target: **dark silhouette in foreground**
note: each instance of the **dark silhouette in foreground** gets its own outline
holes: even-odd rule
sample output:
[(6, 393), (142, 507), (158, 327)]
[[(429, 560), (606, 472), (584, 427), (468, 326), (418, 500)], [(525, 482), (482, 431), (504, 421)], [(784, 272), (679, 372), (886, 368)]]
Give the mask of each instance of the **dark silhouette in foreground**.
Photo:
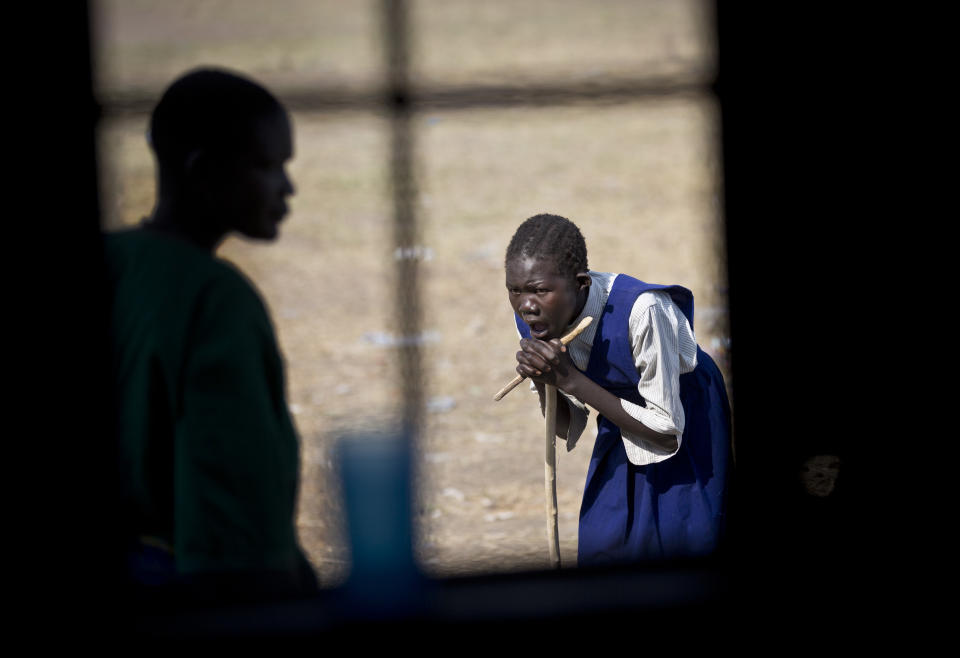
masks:
[(110, 318), (120, 479), (127, 548), (126, 578), (138, 601), (146, 605), (200, 605), (266, 601), (315, 593), (317, 582), (298, 542), (294, 521), (299, 472), (299, 445), (286, 403), (283, 363), (268, 313), (253, 285), (237, 269), (214, 255), (223, 238), (234, 232), (256, 240), (274, 240), (294, 189), (284, 169), (293, 152), (291, 125), (285, 108), (262, 86), (229, 71), (202, 69), (185, 74), (168, 88), (152, 113), (148, 138), (159, 170), (155, 211), (137, 227), (103, 236), (112, 312)]

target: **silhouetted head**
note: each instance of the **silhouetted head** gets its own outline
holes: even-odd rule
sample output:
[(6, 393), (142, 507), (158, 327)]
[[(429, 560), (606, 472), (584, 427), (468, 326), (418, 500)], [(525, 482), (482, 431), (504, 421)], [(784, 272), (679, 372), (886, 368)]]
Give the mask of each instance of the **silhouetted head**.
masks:
[[(191, 224), (180, 228), (220, 238), (231, 230), (256, 239), (271, 239), (277, 236), (277, 226), (287, 211), (286, 199), (295, 191), (285, 171), (285, 164), (293, 155), (291, 125), (286, 111), (276, 98), (260, 85), (236, 73), (217, 69), (198, 69), (181, 76), (167, 89), (152, 113), (148, 139), (156, 157), (158, 169), (158, 210), (165, 204), (176, 209), (173, 222)], [(158, 221), (171, 221), (166, 216)]]
[(518, 227), (507, 248), (505, 259), (506, 284), (512, 309), (529, 325), (533, 337), (543, 340), (560, 337), (568, 325), (573, 322), (583, 309), (591, 283), (587, 262), (586, 244), (578, 227), (568, 219), (552, 214), (538, 214), (526, 220)]

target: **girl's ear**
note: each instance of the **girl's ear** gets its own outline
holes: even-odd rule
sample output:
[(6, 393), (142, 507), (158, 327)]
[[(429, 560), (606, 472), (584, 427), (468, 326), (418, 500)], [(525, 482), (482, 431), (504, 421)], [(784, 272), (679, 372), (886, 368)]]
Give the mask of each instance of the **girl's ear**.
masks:
[(577, 283), (578, 290), (588, 290), (591, 285), (592, 280), (588, 272), (580, 272), (575, 275), (575, 279)]

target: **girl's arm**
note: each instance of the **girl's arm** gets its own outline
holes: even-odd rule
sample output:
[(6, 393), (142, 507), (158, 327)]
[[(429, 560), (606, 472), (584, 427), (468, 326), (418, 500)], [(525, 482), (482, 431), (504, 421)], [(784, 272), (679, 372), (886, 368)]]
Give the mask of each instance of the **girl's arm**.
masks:
[[(543, 384), (550, 384), (589, 405), (627, 433), (639, 437), (668, 452), (674, 452), (678, 449), (677, 436), (654, 431), (634, 418), (623, 409), (620, 399), (594, 382), (574, 366), (564, 345), (557, 338), (547, 342), (533, 339), (523, 339), (521, 343), (521, 351), (517, 353), (517, 372), (531, 379), (536, 384), (543, 409)], [(569, 406), (557, 404), (557, 436), (565, 436), (569, 423)]]

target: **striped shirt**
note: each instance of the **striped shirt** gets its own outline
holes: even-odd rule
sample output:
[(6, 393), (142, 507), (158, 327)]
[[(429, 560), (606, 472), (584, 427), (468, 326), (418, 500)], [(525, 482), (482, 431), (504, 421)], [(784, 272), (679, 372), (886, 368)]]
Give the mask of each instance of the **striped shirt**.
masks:
[[(677, 450), (681, 441), (685, 420), (679, 393), (679, 375), (693, 371), (697, 364), (697, 351), (695, 335), (687, 319), (665, 291), (649, 291), (637, 296), (629, 318), (629, 330), (633, 357), (639, 376), (638, 391), (646, 403), (645, 408), (621, 398), (621, 405), (628, 414), (650, 429), (677, 437)], [(569, 331), (585, 316), (593, 316), (594, 322), (567, 346), (572, 361), (583, 372), (587, 368), (599, 320), (617, 274), (590, 271), (592, 281), (583, 311), (564, 332)], [(620, 430), (629, 462), (639, 466), (665, 460), (677, 452), (664, 450), (639, 437)], [(590, 410), (578, 400), (560, 391), (570, 404), (570, 422), (567, 437), (567, 449), (571, 451), (585, 428)]]

